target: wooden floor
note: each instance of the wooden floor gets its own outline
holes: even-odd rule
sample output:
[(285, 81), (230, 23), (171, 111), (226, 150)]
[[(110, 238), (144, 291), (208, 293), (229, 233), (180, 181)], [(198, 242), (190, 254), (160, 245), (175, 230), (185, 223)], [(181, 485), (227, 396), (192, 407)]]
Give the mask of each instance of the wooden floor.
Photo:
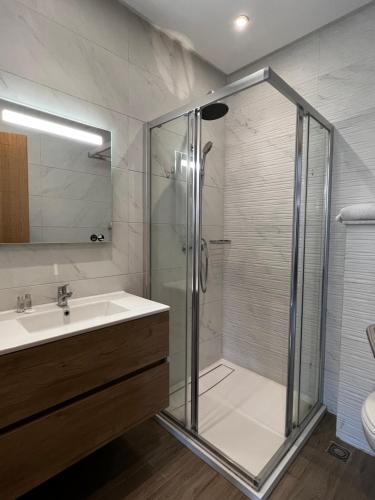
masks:
[[(154, 421), (148, 421), (41, 486), (24, 496), (22, 500), (46, 499), (51, 500), (81, 500), (85, 499), (118, 500), (122, 499), (141, 500), (152, 499), (159, 500), (204, 500), (236, 500), (245, 499), (244, 495), (172, 437)], [(375, 459), (359, 451), (350, 448), (353, 453), (349, 463), (343, 463), (325, 452), (331, 440), (339, 442), (335, 437), (335, 420), (333, 416), (327, 415), (276, 488), (271, 496), (271, 500), (354, 500), (375, 499)]]

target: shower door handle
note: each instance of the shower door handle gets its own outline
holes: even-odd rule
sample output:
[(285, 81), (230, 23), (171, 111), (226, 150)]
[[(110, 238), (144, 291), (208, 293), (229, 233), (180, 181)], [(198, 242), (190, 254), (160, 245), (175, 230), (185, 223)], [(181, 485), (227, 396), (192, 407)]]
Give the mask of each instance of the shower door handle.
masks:
[[(201, 253), (200, 262), (200, 281), (201, 289), (203, 293), (206, 293), (207, 289), (208, 272), (209, 258), (207, 241), (203, 238), (201, 238), (201, 250), (200, 255)], [(205, 262), (205, 263), (204, 267), (203, 265), (203, 258)]]

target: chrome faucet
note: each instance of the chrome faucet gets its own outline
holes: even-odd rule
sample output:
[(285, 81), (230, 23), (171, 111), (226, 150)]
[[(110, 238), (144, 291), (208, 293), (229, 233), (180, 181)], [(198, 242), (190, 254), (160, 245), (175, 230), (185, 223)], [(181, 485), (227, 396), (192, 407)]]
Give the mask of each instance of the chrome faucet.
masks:
[(57, 301), (57, 305), (60, 307), (65, 308), (63, 307), (68, 307), (68, 298), (72, 297), (73, 292), (69, 290), (69, 284), (64, 284), (66, 285), (58, 286)]

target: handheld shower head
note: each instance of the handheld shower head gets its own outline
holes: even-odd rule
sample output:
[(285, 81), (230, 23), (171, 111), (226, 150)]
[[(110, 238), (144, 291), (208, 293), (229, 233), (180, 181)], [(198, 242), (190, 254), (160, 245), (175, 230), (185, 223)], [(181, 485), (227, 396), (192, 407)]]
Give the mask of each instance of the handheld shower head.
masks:
[(205, 171), (205, 167), (206, 157), (207, 155), (211, 150), (213, 146), (213, 142), (209, 141), (204, 145), (202, 152), (201, 169), (202, 188), (203, 187), (204, 181)]
[(209, 141), (204, 145), (203, 150), (203, 157), (204, 157), (209, 153), (212, 148), (213, 144), (211, 141)]

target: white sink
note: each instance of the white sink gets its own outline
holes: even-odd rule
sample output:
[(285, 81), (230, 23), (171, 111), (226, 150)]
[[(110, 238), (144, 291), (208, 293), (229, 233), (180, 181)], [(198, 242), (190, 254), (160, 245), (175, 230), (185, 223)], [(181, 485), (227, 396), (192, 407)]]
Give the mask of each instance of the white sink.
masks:
[(133, 320), (150, 315), (168, 311), (170, 307), (121, 291), (117, 291), (94, 296), (69, 299), (69, 314), (65, 315), (67, 309), (58, 307), (56, 302), (47, 304), (37, 305), (32, 313), (18, 313), (13, 310), (0, 312), (0, 355), (53, 341), (58, 339), (72, 336)]
[(109, 301), (104, 301), (98, 302), (73, 306), (68, 309), (59, 308), (58, 310), (38, 313), (28, 317), (28, 315), (17, 320), (29, 333), (39, 332), (43, 330), (49, 330), (72, 324), (103, 317), (105, 317), (126, 312), (128, 309), (113, 302)]

